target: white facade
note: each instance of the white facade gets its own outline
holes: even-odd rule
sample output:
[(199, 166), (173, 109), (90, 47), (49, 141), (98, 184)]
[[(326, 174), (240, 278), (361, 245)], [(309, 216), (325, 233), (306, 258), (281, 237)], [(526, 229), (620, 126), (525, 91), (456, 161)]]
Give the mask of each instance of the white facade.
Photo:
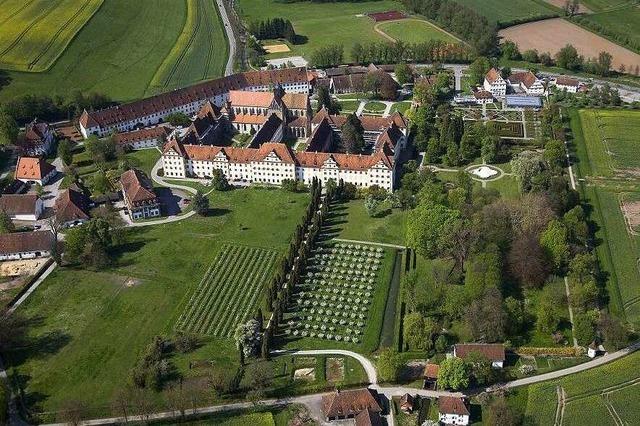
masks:
[(161, 215), (160, 207), (156, 203), (151, 205), (146, 205), (134, 207), (129, 209), (129, 213), (130, 217), (134, 220), (149, 218), (157, 217)]
[(577, 93), (578, 89), (579, 89), (579, 85), (571, 85), (557, 84), (556, 82), (556, 88), (560, 90), (563, 90), (569, 93)]
[(439, 413), (439, 421), (447, 425), (469, 425), (469, 415), (462, 415), (443, 413)]
[(485, 90), (490, 92), (493, 96), (498, 97), (504, 97), (506, 94), (507, 84), (505, 80), (499, 75), (493, 82), (490, 82), (485, 78), (483, 86)]
[(9, 217), (13, 220), (20, 221), (37, 221), (41, 216), (44, 211), (44, 204), (41, 198), (37, 198), (35, 204), (35, 208), (33, 212), (25, 213), (13, 214)]
[(532, 95), (543, 95), (545, 92), (545, 88), (541, 80), (537, 79), (536, 79), (534, 83), (530, 86), (528, 87), (521, 83), (521, 85), (523, 89), (527, 94)]
[(50, 250), (42, 250), (40, 251), (32, 251), (12, 253), (0, 254), (0, 261), (12, 260), (31, 259), (42, 257), (50, 257)]

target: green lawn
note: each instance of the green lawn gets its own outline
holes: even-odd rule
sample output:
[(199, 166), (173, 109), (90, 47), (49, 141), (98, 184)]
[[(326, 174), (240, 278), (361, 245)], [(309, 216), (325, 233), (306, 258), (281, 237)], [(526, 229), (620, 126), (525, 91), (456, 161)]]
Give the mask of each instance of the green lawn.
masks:
[(525, 415), (530, 424), (553, 424), (556, 410), (556, 388), (561, 385), (570, 401), (566, 406), (563, 424), (574, 425), (594, 424), (592, 420), (597, 419), (597, 424), (615, 424), (604, 405), (604, 398), (600, 396), (601, 390), (613, 386), (620, 385), (620, 389), (612, 393), (611, 397), (618, 413), (623, 418), (637, 418), (632, 416), (638, 412), (639, 402), (637, 398), (637, 385), (633, 387), (624, 387), (625, 383), (640, 377), (637, 366), (640, 361), (640, 353), (636, 352), (624, 358), (594, 369), (568, 376), (563, 378), (535, 384), (528, 387), (528, 396)]
[(343, 100), (339, 101), (339, 103), (342, 108), (341, 112), (346, 113), (358, 111), (357, 110), (360, 104), (360, 101), (354, 100)]
[(338, 238), (376, 242), (403, 245), (405, 240), (407, 212), (397, 209), (392, 209), (384, 211), (375, 217), (370, 217), (366, 211), (363, 200), (354, 200), (336, 207), (336, 212), (341, 216), (339, 221), (344, 223), (340, 228), (339, 233), (335, 236)]
[(499, 0), (454, 0), (458, 3), (466, 6), (474, 10), (487, 18), (490, 22), (503, 23), (507, 23), (517, 20), (530, 19), (558, 14), (550, 5), (542, 1), (528, 0), (517, 0), (506, 2)]
[[(617, 35), (628, 38), (633, 43), (640, 45), (640, 31), (637, 30), (640, 28), (640, 9), (636, 4), (632, 6), (595, 14), (588, 14), (583, 16), (586, 20), (596, 23)], [(627, 66), (632, 64), (626, 64)]]
[(406, 113), (411, 107), (411, 102), (409, 101), (405, 101), (401, 102), (398, 102), (393, 104), (391, 108), (390, 113), (392, 114), (395, 112), (399, 112), (403, 114), (407, 114)]
[(254, 21), (277, 17), (287, 19), (291, 21), (297, 34), (305, 39), (304, 43), (292, 46), (292, 51), (268, 55), (269, 58), (285, 57), (299, 55), (309, 58), (312, 51), (328, 44), (342, 44), (344, 48), (344, 59), (348, 62), (351, 58), (351, 48), (356, 43), (386, 40), (383, 36), (375, 32), (373, 20), (365, 16), (356, 16), (371, 12), (379, 12), (389, 10), (402, 10), (403, 6), (397, 2), (389, 0), (376, 0), (364, 2), (334, 2), (329, 5), (319, 2), (297, 2), (293, 4), (271, 0), (240, 0), (238, 8), (241, 15), (246, 22)]
[(440, 40), (451, 43), (458, 43), (459, 40), (445, 32), (433, 24), (427, 21), (416, 19), (406, 19), (397, 21), (385, 22), (378, 25), (378, 29), (395, 39), (410, 43), (420, 43), (429, 40)]
[(367, 102), (364, 106), (364, 110), (368, 112), (379, 113), (380, 113), (384, 112), (386, 108), (386, 104), (385, 104), (381, 102), (371, 101), (372, 102)]
[(597, 12), (605, 10), (619, 7), (626, 4), (631, 2), (628, 0), (582, 0), (581, 3), (583, 4), (593, 12)]
[(160, 158), (161, 154), (157, 149), (153, 148), (151, 149), (146, 149), (134, 151), (127, 153), (126, 156), (131, 165), (142, 170), (150, 177), (152, 168), (157, 162)]
[[(5, 355), (12, 374), (16, 372), (23, 382), (28, 407), (35, 412), (56, 411), (66, 400), (75, 399), (87, 402), (89, 416), (108, 415), (112, 394), (129, 382), (129, 372), (142, 350), (155, 334), (172, 335), (177, 319), (188, 302), (191, 290), (196, 286), (225, 242), (284, 252), (307, 204), (308, 195), (263, 189), (244, 189), (210, 194), (212, 211), (208, 217), (195, 216), (180, 222), (126, 230), (126, 244), (119, 247), (116, 266), (99, 272), (92, 272), (65, 267), (57, 269), (19, 310), (36, 321), (31, 334), (34, 346)], [(212, 360), (218, 368), (236, 369), (237, 353), (232, 338), (205, 338), (201, 347), (191, 354), (174, 354), (171, 358), (179, 373), (188, 379), (204, 372), (189, 369), (189, 360)], [(156, 405), (161, 406), (161, 395), (153, 394)], [(134, 279), (132, 287), (123, 285), (130, 278)], [(54, 415), (48, 415), (42, 420), (53, 420)], [(254, 220), (259, 211), (260, 224)]]
[[(171, 63), (177, 56), (174, 48), (182, 32), (194, 33), (193, 29), (187, 26), (188, 4), (186, 0), (138, 0), (133, 8), (129, 0), (110, 0), (105, 2), (99, 10), (78, 33), (52, 67), (45, 72), (35, 73), (7, 72), (9, 83), (0, 90), (0, 98), (6, 99), (25, 94), (58, 95), (68, 96), (74, 90), (104, 93), (119, 101), (136, 99), (155, 91), (150, 85), (160, 66)], [(224, 42), (222, 25), (208, 4), (214, 0), (208, 0), (197, 4), (207, 5), (208, 33), (198, 31), (195, 43), (188, 49), (184, 50), (185, 54), (180, 63), (180, 69), (194, 67), (187, 71), (175, 74), (170, 80), (168, 87), (184, 85), (205, 77), (203, 64), (208, 63), (206, 77), (221, 76), (226, 59), (225, 48), (219, 45)], [(210, 39), (219, 44), (211, 58), (211, 50)]]
[(75, 35), (86, 23), (102, 4), (104, 0), (38, 0), (34, 1), (16, 0), (4, 0), (0, 9), (0, 68), (22, 71), (36, 72), (48, 69), (63, 51)]

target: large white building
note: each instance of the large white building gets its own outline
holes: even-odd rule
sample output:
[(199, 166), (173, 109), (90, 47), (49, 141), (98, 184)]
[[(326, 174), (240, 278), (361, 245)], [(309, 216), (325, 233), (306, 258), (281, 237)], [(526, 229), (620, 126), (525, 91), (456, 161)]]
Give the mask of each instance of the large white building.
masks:
[(272, 90), (277, 84), (288, 93), (310, 93), (310, 75), (305, 68), (277, 69), (279, 70), (255, 71), (236, 74), (204, 82), (188, 87), (161, 94), (145, 99), (93, 112), (84, 111), (79, 121), (80, 131), (85, 138), (92, 134), (103, 137), (115, 132), (121, 133), (131, 131), (138, 128), (161, 124), (170, 113), (183, 113), (189, 116), (195, 115), (208, 100), (219, 107), (223, 106), (229, 98), (229, 92), (233, 90), (239, 90), (259, 92)]
[(499, 71), (495, 68), (491, 68), (485, 76), (483, 85), (484, 89), (489, 92), (495, 97), (503, 97), (506, 95), (507, 83), (502, 77)]
[(508, 78), (509, 86), (516, 91), (521, 91), (529, 95), (541, 95), (545, 94), (546, 90), (544, 83), (531, 71), (524, 72), (512, 73)]

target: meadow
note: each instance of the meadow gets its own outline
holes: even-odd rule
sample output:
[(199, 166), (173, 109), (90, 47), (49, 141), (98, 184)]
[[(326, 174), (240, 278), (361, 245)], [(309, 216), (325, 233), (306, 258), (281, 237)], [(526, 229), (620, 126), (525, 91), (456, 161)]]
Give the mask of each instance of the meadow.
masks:
[(400, 40), (409, 43), (418, 43), (430, 40), (440, 40), (452, 43), (458, 43), (460, 40), (447, 33), (428, 21), (415, 19), (406, 19), (402, 20), (378, 23), (375, 27), (395, 40)]
[[(640, 34), (637, 29), (640, 28), (640, 9), (635, 5), (631, 5), (630, 7), (618, 8), (612, 10), (599, 13), (584, 15), (583, 18), (599, 25), (606, 29), (607, 32), (612, 33), (615, 42), (615, 36), (628, 38), (630, 42), (634, 43), (636, 46), (640, 46)], [(627, 64), (628, 67), (633, 64)], [(636, 51), (640, 50), (636, 47)]]
[(587, 7), (593, 12), (597, 12), (610, 9), (617, 8), (633, 2), (626, 0), (582, 0), (580, 3), (584, 4)]
[(21, 71), (39, 72), (48, 69), (63, 51), (76, 34), (102, 5), (103, 0), (38, 0), (34, 1), (14, 0), (7, 0), (1, 3), (0, 14), (0, 68)]
[(558, 15), (556, 9), (542, 1), (528, 0), (517, 0), (506, 2), (499, 0), (456, 0), (457, 3), (464, 5), (474, 10), (487, 18), (490, 22), (494, 22), (500, 24), (507, 24), (514, 21), (532, 20), (539, 18)]
[(323, 3), (307, 2), (298, 2), (294, 4), (272, 0), (240, 0), (238, 7), (239, 13), (245, 22), (257, 21), (269, 18), (280, 17), (291, 21), (297, 34), (305, 41), (301, 44), (289, 45), (292, 51), (267, 55), (268, 59), (300, 55), (308, 59), (314, 50), (328, 44), (340, 44), (344, 46), (344, 55), (345, 61), (349, 61), (351, 57), (351, 49), (354, 44), (375, 41), (383, 41), (387, 39), (374, 30), (374, 21), (363, 14), (370, 12), (379, 12), (389, 10), (402, 10), (402, 4), (389, 0), (378, 0), (363, 2), (336, 2), (329, 5)]
[(556, 391), (557, 387), (563, 388), (567, 396), (562, 425), (574, 425), (593, 424), (595, 418), (599, 424), (618, 424), (607, 408), (613, 406), (616, 414), (625, 420), (633, 417), (638, 411), (637, 388), (637, 381), (640, 377), (637, 368), (640, 358), (640, 353), (636, 352), (623, 358), (600, 367), (554, 380), (540, 383), (529, 386), (525, 415), (530, 424), (554, 424), (557, 402)]
[[(68, 400), (85, 401), (89, 416), (109, 415), (111, 397), (130, 382), (130, 371), (146, 346), (155, 335), (172, 336), (177, 320), (188, 305), (192, 293), (225, 245), (231, 244), (284, 252), (308, 202), (308, 194), (261, 189), (245, 189), (225, 192), (215, 192), (210, 195), (212, 209), (207, 217), (194, 216), (184, 221), (126, 230), (125, 243), (117, 247), (117, 256), (114, 266), (98, 272), (66, 267), (57, 268), (19, 310), (32, 320), (31, 336), (33, 345), (5, 355), (11, 374), (16, 374), (25, 392), (25, 401), (30, 412), (49, 412), (40, 420), (52, 420), (56, 411)], [(233, 371), (237, 368), (237, 351), (232, 339), (201, 336), (201, 345), (190, 354), (175, 353), (170, 357), (178, 374), (185, 377), (185, 383), (204, 372), (190, 369), (190, 362), (196, 360), (214, 361), (216, 367)], [(152, 393), (154, 406), (163, 406), (162, 393)], [(261, 216), (259, 225), (254, 221), (257, 214)]]
[[(52, 66), (44, 72), (34, 73), (6, 71), (6, 85), (0, 87), (0, 97), (7, 99), (26, 94), (53, 95), (69, 96), (74, 90), (103, 93), (118, 101), (137, 99), (157, 91), (151, 84), (161, 65), (172, 62), (177, 55), (174, 49), (182, 33), (192, 33), (194, 22), (187, 23), (188, 8), (193, 6), (194, 2), (167, 0), (138, 0), (135, 7), (131, 7), (129, 0), (111, 0), (104, 3), (93, 17), (76, 35)], [(199, 64), (209, 63), (207, 77), (219, 76), (223, 74), (227, 48), (219, 45), (208, 62), (207, 58), (212, 48), (200, 34), (179, 64), (186, 68)], [(204, 75), (204, 66), (195, 66), (193, 72), (178, 73), (168, 81), (168, 88), (188, 84)], [(207, 29), (220, 42), (224, 38), (222, 24), (209, 6)]]

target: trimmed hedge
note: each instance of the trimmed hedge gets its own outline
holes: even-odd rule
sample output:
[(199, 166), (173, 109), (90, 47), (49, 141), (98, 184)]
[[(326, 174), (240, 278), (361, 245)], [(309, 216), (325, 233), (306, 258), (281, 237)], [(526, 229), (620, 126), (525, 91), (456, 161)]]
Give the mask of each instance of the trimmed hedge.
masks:
[(521, 347), (517, 348), (512, 351), (519, 355), (525, 355), (540, 356), (545, 355), (568, 356), (580, 356), (584, 352), (582, 348), (566, 347)]

